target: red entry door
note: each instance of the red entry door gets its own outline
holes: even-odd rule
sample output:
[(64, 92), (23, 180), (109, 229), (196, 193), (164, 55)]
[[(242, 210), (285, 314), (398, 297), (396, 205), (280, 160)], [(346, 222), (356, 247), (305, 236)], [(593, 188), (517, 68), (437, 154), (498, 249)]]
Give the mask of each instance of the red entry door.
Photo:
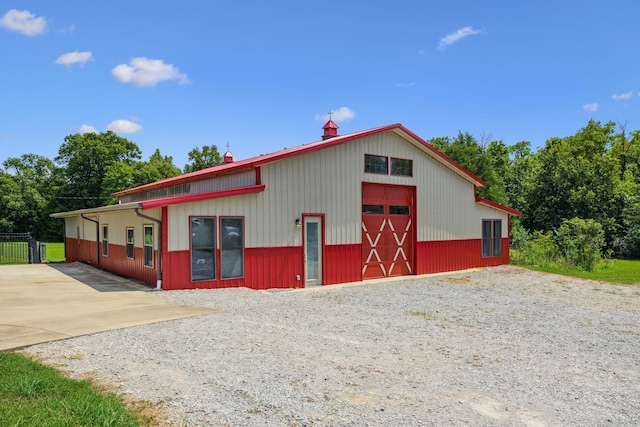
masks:
[(413, 274), (413, 249), (414, 235), (413, 231), (414, 217), (414, 189), (410, 187), (363, 183), (362, 210), (362, 278), (367, 279), (406, 275)]

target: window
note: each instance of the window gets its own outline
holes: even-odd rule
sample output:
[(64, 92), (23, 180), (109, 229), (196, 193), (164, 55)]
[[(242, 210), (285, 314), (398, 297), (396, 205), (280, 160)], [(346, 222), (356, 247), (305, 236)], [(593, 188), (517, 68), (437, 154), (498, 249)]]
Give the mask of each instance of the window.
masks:
[(365, 155), (365, 172), (368, 173), (384, 174), (388, 174), (388, 158), (385, 156)]
[(132, 259), (134, 258), (134, 229), (132, 228), (126, 228), (126, 254), (127, 258)]
[(362, 213), (365, 214), (384, 214), (384, 206), (382, 205), (362, 205)]
[(391, 158), (390, 163), (391, 167), (389, 172), (389, 159), (387, 156), (365, 155), (365, 172), (368, 173), (382, 174), (386, 175), (390, 174), (396, 176), (405, 176), (412, 177), (412, 160), (407, 159)]
[(107, 257), (108, 255), (108, 225), (103, 225), (102, 228), (102, 252), (103, 256)]
[(409, 215), (410, 211), (409, 206), (395, 206), (391, 205), (390, 207), (389, 205), (389, 214), (394, 215)]
[(215, 260), (216, 240), (216, 217), (192, 217), (190, 223), (191, 245), (191, 281), (210, 280), (216, 279), (216, 264)]
[(406, 176), (412, 177), (412, 160), (404, 159), (391, 158), (391, 175)]
[(243, 233), (243, 218), (223, 218), (220, 220), (221, 248), (221, 275), (222, 279), (229, 278), (243, 277), (244, 238)]
[(154, 243), (153, 234), (153, 225), (144, 225), (144, 265), (147, 267), (154, 267), (153, 247)]
[(496, 257), (501, 255), (501, 230), (502, 232), (501, 220), (482, 220), (482, 257)]

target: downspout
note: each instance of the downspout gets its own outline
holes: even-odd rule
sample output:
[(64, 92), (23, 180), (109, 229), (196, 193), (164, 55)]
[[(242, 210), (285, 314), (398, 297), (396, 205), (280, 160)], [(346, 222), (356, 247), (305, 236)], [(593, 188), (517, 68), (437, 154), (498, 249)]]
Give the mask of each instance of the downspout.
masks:
[(99, 222), (96, 220), (91, 219), (84, 216), (84, 214), (81, 214), (81, 217), (86, 220), (93, 222), (96, 224), (96, 234), (97, 254), (97, 263), (99, 266), (100, 262), (100, 245)]
[(161, 291), (162, 287), (162, 221), (143, 214), (139, 212), (139, 208), (135, 208), (134, 210), (137, 216), (148, 220), (154, 222), (158, 225), (158, 257), (157, 280), (156, 289)]

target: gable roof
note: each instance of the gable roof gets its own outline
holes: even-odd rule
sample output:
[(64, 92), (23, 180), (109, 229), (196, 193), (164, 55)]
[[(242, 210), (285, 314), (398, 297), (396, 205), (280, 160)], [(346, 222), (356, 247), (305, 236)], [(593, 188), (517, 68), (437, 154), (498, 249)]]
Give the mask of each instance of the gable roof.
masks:
[(314, 142), (264, 155), (204, 169), (113, 193), (114, 198), (135, 193), (177, 185), (254, 168), (287, 158), (334, 146), (346, 143), (362, 138), (386, 132), (392, 132), (406, 140), (439, 162), (477, 187), (483, 187), (487, 184), (481, 179), (460, 165), (399, 123), (384, 126), (343, 135), (320, 141)]

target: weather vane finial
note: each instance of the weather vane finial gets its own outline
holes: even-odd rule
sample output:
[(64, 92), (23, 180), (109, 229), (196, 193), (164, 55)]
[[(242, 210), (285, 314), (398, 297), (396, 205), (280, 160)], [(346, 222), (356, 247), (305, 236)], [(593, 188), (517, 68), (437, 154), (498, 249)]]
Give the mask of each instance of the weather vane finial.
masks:
[(331, 110), (328, 112), (329, 120), (333, 119), (332, 118), (333, 110), (332, 112)]
[(227, 151), (229, 151), (230, 147), (229, 141), (228, 143), (227, 141), (226, 148), (227, 146)]

